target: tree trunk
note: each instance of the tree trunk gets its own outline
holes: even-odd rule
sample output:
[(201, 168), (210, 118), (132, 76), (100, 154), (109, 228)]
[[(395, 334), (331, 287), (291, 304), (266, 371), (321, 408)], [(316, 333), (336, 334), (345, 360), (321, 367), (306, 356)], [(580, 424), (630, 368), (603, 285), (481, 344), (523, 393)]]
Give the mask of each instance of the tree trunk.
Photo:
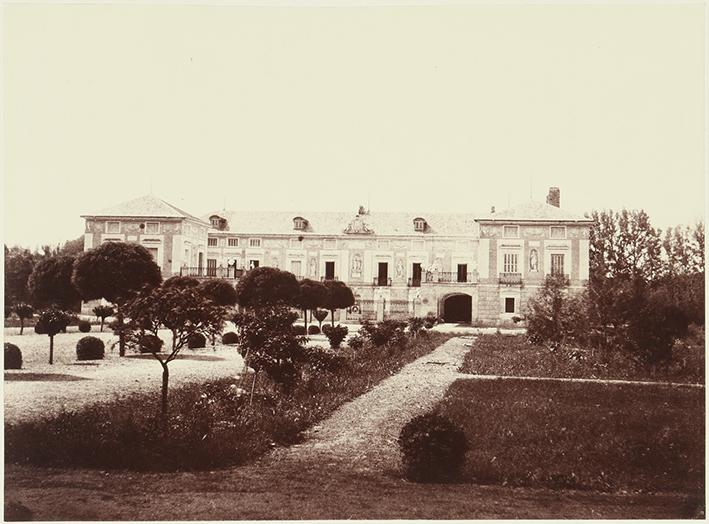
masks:
[(122, 311), (118, 310), (116, 317), (117, 325), (119, 332), (119, 356), (125, 356), (125, 352), (126, 346), (124, 329), (124, 319)]
[(105, 318), (101, 317), (100, 329), (101, 333), (103, 331), (104, 323), (104, 319)]
[(303, 309), (304, 317), (304, 324), (306, 335), (307, 333), (308, 324), (307, 309)]
[(167, 365), (161, 363), (163, 368), (162, 380), (161, 413), (164, 422), (168, 421), (167, 420), (168, 406), (168, 393), (169, 373), (169, 369)]
[(335, 326), (334, 321), (334, 314), (335, 310), (333, 309), (330, 310), (331, 316), (331, 324), (333, 328)]
[(171, 330), (172, 334), (172, 350), (173, 354), (175, 352), (176, 342), (176, 330)]
[(49, 360), (49, 364), (52, 365), (53, 363), (53, 342), (54, 336), (50, 336), (50, 343)]
[(24, 323), (24, 318), (20, 317), (20, 335), (24, 334), (23, 333)]

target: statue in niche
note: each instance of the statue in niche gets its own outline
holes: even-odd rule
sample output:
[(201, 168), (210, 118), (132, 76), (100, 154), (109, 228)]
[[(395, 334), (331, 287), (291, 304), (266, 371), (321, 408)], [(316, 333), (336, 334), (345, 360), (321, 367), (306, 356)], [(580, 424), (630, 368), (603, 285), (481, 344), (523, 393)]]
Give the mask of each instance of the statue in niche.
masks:
[(356, 253), (353, 258), (352, 262), (351, 273), (352, 278), (360, 278), (362, 274), (362, 256), (358, 253)]
[(396, 278), (399, 279), (403, 279), (404, 277), (404, 265), (403, 258), (402, 260), (401, 258), (397, 260), (396, 265)]
[(310, 262), (310, 276), (313, 277), (317, 277), (317, 261), (315, 257), (311, 257)]
[(531, 249), (530, 254), (529, 265), (530, 271), (534, 271), (534, 272), (538, 271), (538, 253), (537, 249)]

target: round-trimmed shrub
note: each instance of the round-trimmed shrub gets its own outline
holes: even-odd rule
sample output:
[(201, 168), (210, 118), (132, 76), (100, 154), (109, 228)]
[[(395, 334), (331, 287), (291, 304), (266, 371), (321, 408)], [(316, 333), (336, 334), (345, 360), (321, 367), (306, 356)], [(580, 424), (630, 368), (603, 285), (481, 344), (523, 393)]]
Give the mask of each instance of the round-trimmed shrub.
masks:
[(22, 365), (22, 356), (21, 351), (18, 346), (10, 343), (4, 343), (4, 369), (21, 369)]
[(319, 332), (321, 332), (319, 327), (315, 325), (311, 325), (309, 326), (308, 327), (308, 335), (316, 335), (321, 333)]
[(86, 336), (79, 340), (76, 346), (77, 360), (98, 360), (104, 358), (105, 350), (104, 344), (102, 340), (96, 337), (90, 336)]
[(464, 462), (468, 445), (463, 430), (446, 418), (435, 414), (426, 414), (413, 418), (403, 428), (398, 439), (406, 478), (416, 482), (443, 482), (455, 480), (459, 475)]
[(227, 344), (229, 345), (238, 343), (238, 335), (234, 332), (227, 332), (222, 335), (222, 342), (223, 344)]
[(46, 328), (43, 322), (37, 321), (34, 327), (34, 330), (36, 334), (46, 334), (47, 332)]
[(160, 352), (163, 345), (163, 341), (158, 337), (154, 335), (150, 334), (145, 334), (140, 336), (138, 340), (138, 348), (141, 353), (155, 353)]
[(199, 333), (193, 333), (188, 337), (187, 344), (189, 349), (205, 348), (206, 343), (206, 338), (203, 334)]
[(80, 320), (78, 324), (78, 328), (80, 332), (86, 333), (91, 331), (91, 325), (89, 321), (84, 320)]
[(302, 325), (296, 325), (291, 329), (293, 329), (293, 333), (296, 335), (306, 335), (306, 331), (304, 326)]

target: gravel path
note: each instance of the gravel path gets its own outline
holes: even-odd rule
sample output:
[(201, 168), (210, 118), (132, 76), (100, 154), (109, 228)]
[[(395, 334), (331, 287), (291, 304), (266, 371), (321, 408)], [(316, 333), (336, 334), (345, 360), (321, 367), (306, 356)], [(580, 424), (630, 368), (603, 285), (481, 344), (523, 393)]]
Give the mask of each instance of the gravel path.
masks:
[(451, 383), (459, 377), (458, 369), (469, 347), (465, 345), (470, 339), (453, 338), (430, 353), (403, 367), (401, 371), (377, 385), (372, 390), (339, 408), (331, 417), (306, 432), (306, 441), (302, 444), (276, 450), (269, 458), (278, 461), (328, 461), (330, 465), (343, 461), (348, 464), (348, 469), (358, 472), (397, 468), (399, 457), (397, 439), (403, 425), (414, 416), (427, 412), (443, 397)]

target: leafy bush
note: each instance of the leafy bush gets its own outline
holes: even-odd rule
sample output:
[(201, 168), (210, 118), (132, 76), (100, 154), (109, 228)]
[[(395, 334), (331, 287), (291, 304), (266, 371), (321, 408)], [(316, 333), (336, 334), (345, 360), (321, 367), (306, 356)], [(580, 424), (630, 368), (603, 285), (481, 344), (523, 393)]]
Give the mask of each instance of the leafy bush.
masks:
[(567, 291), (567, 280), (563, 277), (549, 275), (539, 292), (528, 300), (528, 311), (526, 315), (527, 327), (527, 336), (532, 344), (545, 344), (555, 346), (571, 342), (583, 343), (587, 336), (589, 329), (586, 299), (585, 295), (572, 294)]
[(400, 346), (406, 339), (404, 331), (407, 324), (405, 321), (390, 319), (379, 322), (376, 325), (366, 320), (362, 326), (362, 331), (372, 342), (376, 347), (380, 347), (386, 345), (390, 347), (395, 346)]
[(429, 330), (433, 328), (440, 320), (436, 315), (432, 313), (428, 313), (424, 319), (424, 325), (425, 329)]
[(18, 346), (10, 343), (4, 343), (4, 369), (21, 369), (22, 365), (22, 356), (21, 351)]
[(46, 328), (43, 323), (39, 322), (37, 322), (34, 327), (34, 330), (36, 334), (47, 334), (47, 332)]
[(161, 351), (163, 345), (163, 341), (158, 337), (154, 335), (150, 334), (139, 334), (137, 337), (136, 345), (140, 353), (156, 353)]
[(418, 336), (419, 333), (423, 330), (425, 323), (425, 318), (421, 317), (410, 317), (408, 320), (408, 325), (409, 333), (414, 337)]
[(187, 345), (189, 349), (205, 348), (206, 343), (206, 338), (203, 334), (199, 333), (193, 333), (188, 336), (187, 341)]
[(651, 296), (636, 316), (635, 314), (625, 330), (625, 348), (640, 357), (644, 362), (655, 365), (669, 362), (672, 357), (672, 350), (675, 339), (688, 335), (688, 320), (686, 315), (677, 305), (664, 303), (660, 297)]
[(225, 344), (230, 345), (239, 343), (238, 342), (238, 337), (237, 333), (233, 332), (227, 332), (222, 335), (222, 343)]
[(348, 328), (339, 324), (335, 326), (325, 325), (323, 328), (323, 333), (325, 334), (329, 341), (332, 349), (337, 349), (348, 334)]
[(338, 373), (347, 367), (349, 360), (348, 358), (331, 350), (320, 347), (311, 347), (306, 349), (306, 361), (311, 370), (321, 372)]
[(414, 418), (403, 427), (399, 437), (398, 442), (402, 456), (405, 474), (408, 479), (418, 482), (442, 482), (454, 480), (458, 477), (463, 466), (468, 445), (463, 431), (446, 418), (433, 414), (426, 414)]
[(320, 334), (321, 331), (319, 327), (315, 325), (312, 325), (308, 326), (308, 335), (315, 335)]
[(293, 334), (297, 336), (302, 336), (306, 335), (306, 330), (304, 326), (302, 325), (293, 325), (292, 330)]
[(102, 340), (96, 337), (90, 336), (86, 336), (79, 340), (76, 346), (77, 360), (98, 360), (104, 358), (105, 350), (104, 344)]
[(360, 334), (358, 332), (348, 340), (348, 345), (351, 349), (356, 350), (361, 350), (364, 346), (366, 342), (366, 338)]
[(85, 333), (90, 332), (91, 330), (91, 326), (90, 322), (85, 320), (81, 320), (78, 324), (78, 328), (80, 332)]

